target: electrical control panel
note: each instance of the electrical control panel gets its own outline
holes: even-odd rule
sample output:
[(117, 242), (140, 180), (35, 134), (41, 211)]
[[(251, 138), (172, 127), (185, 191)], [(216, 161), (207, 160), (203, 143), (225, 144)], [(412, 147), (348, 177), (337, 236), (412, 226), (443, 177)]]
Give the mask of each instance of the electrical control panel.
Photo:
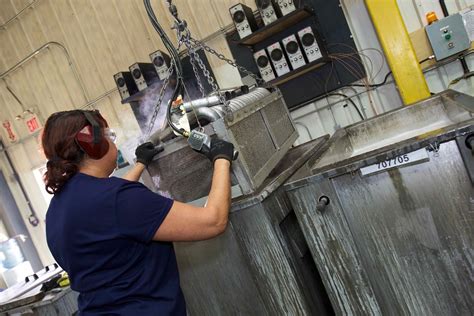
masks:
[(271, 60), (275, 70), (277, 76), (282, 76), (290, 72), (289, 64), (288, 63), (284, 52), (279, 42), (277, 42), (267, 47), (267, 49)]
[(295, 35), (290, 35), (290, 36), (283, 39), (282, 42), (293, 70), (294, 70), (303, 66), (307, 63), (306, 62), (304, 58), (297, 39)]
[(155, 67), (157, 73), (160, 80), (163, 80), (167, 78), (169, 70), (170, 64), (171, 59), (170, 58), (167, 54), (159, 50), (150, 54), (150, 58), (152, 62)]
[(256, 4), (261, 16), (264, 25), (268, 25), (274, 22), (282, 15), (280, 9), (280, 8), (275, 1), (276, 0), (256, 0)]
[(258, 27), (254, 16), (251, 8), (243, 4), (239, 3), (230, 8), (229, 11), (234, 23), (236, 29), (241, 39), (253, 33)]
[(154, 83), (158, 81), (159, 79), (158, 75), (154, 66), (152, 63), (135, 63), (129, 67), (129, 69), (135, 82), (137, 86), (139, 91), (141, 91), (152, 85)]
[(319, 45), (318, 40), (316, 36), (311, 27), (307, 27), (297, 32), (306, 56), (309, 62), (315, 61), (324, 57)]
[[(277, 3), (280, 9), (282, 16), (286, 15), (296, 10), (295, 1), (293, 0), (277, 0)], [(301, 2), (302, 1), (297, 2), (300, 4)]]
[(453, 14), (429, 25), (425, 28), (427, 36), (433, 50), (436, 60), (441, 60), (443, 59), (459, 53), (471, 47), (470, 46), (469, 34), (467, 33), (461, 14)]
[(271, 80), (275, 79), (275, 75), (271, 64), (265, 49), (262, 49), (254, 54), (254, 58), (262, 78), (265, 82), (271, 81)]
[(130, 72), (120, 72), (114, 75), (114, 80), (116, 83), (119, 92), (122, 99), (123, 100), (138, 92), (138, 88)]

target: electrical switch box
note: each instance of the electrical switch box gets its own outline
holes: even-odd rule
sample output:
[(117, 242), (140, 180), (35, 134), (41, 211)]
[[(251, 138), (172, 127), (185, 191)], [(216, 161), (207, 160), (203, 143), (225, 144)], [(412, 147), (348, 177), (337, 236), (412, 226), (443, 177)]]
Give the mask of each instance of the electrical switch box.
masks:
[(436, 60), (441, 60), (443, 59), (459, 53), (469, 48), (470, 48), (470, 40), (461, 15), (459, 14), (453, 14), (429, 25), (425, 27), (428, 39), (432, 47)]

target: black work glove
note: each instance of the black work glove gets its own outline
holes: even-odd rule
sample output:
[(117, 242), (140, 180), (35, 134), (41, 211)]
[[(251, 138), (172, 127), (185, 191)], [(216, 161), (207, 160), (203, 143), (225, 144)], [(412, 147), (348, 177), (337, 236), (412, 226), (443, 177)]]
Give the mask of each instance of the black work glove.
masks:
[(234, 147), (232, 143), (219, 139), (212, 139), (211, 142), (211, 148), (207, 148), (205, 145), (201, 151), (201, 152), (209, 158), (213, 163), (217, 159), (225, 159), (231, 162), (234, 160)]
[(155, 147), (152, 142), (148, 142), (143, 144), (142, 144), (137, 147), (135, 153), (137, 159), (137, 163), (138, 161), (146, 166), (150, 163), (155, 155), (164, 150), (163, 146)]

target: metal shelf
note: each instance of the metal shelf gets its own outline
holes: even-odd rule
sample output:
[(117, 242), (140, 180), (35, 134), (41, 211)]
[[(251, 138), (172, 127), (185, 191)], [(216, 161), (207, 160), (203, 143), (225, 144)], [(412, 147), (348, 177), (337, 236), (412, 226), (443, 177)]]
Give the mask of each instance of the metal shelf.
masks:
[(282, 76), (276, 78), (266, 83), (265, 85), (271, 86), (272, 85), (279, 85), (302, 75), (326, 64), (330, 61), (328, 60), (330, 59), (324, 58), (312, 62), (307, 64), (306, 65), (295, 70), (293, 70), (286, 74)]

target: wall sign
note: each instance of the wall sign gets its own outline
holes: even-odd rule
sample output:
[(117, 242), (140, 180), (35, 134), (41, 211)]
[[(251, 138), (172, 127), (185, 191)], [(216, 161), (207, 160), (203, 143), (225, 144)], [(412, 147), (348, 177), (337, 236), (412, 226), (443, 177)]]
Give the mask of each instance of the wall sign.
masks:
[(25, 118), (25, 122), (28, 130), (30, 134), (32, 134), (36, 132), (42, 128), (41, 124), (37, 116), (35, 115), (33, 115), (26, 119)]
[(6, 120), (2, 122), (2, 125), (5, 130), (7, 134), (7, 137), (11, 143), (18, 141), (18, 137), (16, 132), (14, 129), (13, 124), (8, 120)]

